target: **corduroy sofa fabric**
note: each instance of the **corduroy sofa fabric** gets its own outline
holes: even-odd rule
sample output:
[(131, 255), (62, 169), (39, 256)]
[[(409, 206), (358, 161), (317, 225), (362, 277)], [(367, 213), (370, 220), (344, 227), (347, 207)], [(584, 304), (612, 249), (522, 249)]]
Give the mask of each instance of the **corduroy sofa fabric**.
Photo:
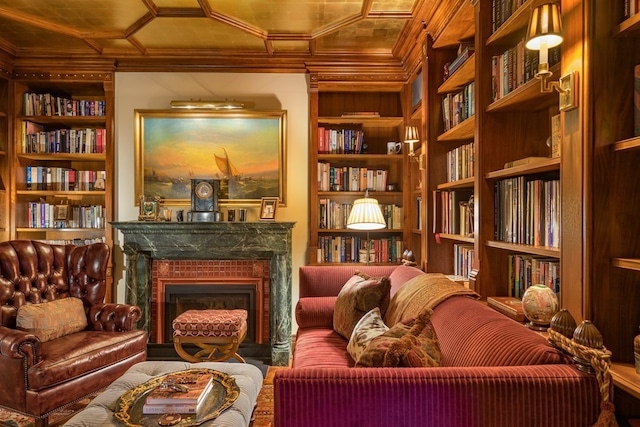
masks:
[[(386, 368), (355, 367), (346, 349), (348, 341), (332, 330), (330, 324), (320, 325), (317, 319), (328, 319), (333, 314), (327, 298), (338, 294), (341, 287), (354, 271), (353, 267), (314, 266), (300, 268), (300, 295), (307, 300), (298, 306), (296, 313), (300, 325), (315, 323), (314, 327), (298, 327), (291, 369), (279, 370), (275, 376), (275, 427), (436, 427), (539, 427), (593, 426), (599, 414), (600, 394), (595, 376), (580, 372), (567, 357), (547, 344), (545, 338), (495, 311), (481, 302), (465, 296), (450, 297), (436, 306), (431, 319), (442, 353), (441, 367), (424, 368)], [(392, 296), (402, 284), (421, 272), (415, 268), (400, 266), (394, 271), (372, 273), (361, 267), (368, 274), (389, 274)], [(314, 304), (314, 297), (324, 297)]]

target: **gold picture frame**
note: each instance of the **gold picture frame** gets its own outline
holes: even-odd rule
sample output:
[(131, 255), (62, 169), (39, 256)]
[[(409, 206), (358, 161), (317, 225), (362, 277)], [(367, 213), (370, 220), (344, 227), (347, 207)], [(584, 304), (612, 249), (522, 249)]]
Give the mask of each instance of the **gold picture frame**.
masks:
[(275, 218), (278, 205), (278, 197), (264, 197), (261, 199), (260, 216), (260, 220), (265, 221), (275, 221)]
[(187, 110), (135, 110), (135, 194), (150, 198), (158, 196), (164, 205), (190, 205), (191, 179), (197, 178), (219, 179), (221, 183), (219, 197), (220, 205), (257, 205), (263, 197), (277, 197), (279, 204), (286, 204), (286, 110), (242, 111)]

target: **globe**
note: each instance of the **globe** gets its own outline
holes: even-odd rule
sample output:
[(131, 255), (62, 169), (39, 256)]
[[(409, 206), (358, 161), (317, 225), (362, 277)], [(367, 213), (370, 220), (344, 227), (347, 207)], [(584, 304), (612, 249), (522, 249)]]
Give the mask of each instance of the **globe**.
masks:
[(559, 309), (559, 305), (557, 297), (553, 290), (546, 286), (541, 284), (537, 284), (529, 287), (525, 292), (522, 298), (522, 304), (524, 313), (529, 321), (528, 325), (531, 329), (540, 330), (546, 330), (548, 327), (554, 315)]

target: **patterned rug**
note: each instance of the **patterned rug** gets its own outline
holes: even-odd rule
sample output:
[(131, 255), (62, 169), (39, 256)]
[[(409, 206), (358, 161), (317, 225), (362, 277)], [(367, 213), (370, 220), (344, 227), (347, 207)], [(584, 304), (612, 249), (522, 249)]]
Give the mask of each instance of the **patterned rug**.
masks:
[[(263, 386), (257, 398), (257, 404), (254, 413), (254, 418), (250, 424), (250, 427), (273, 427), (274, 403), (273, 380), (275, 373), (278, 369), (286, 369), (286, 367), (281, 367), (269, 366), (263, 384)], [(33, 427), (35, 424), (33, 418), (29, 417), (0, 408), (0, 427)], [(85, 407), (92, 400), (88, 398), (74, 405), (63, 411), (51, 415), (49, 421), (49, 427), (60, 427), (77, 411)]]

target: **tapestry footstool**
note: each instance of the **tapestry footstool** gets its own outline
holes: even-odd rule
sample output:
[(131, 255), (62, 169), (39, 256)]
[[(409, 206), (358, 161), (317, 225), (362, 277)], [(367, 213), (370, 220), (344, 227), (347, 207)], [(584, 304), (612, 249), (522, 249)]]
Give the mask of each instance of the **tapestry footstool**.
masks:
[(202, 368), (213, 369), (227, 374), (233, 377), (240, 390), (240, 394), (231, 407), (226, 410), (213, 420), (202, 423), (201, 427), (248, 427), (250, 423), (257, 398), (263, 382), (263, 375), (259, 368), (251, 364), (214, 362), (190, 363), (179, 361), (146, 361), (134, 365), (101, 393), (84, 409), (73, 416), (64, 426), (71, 427), (123, 426), (114, 416), (118, 409), (116, 405), (118, 400), (122, 394), (141, 384), (155, 377), (187, 369)]
[[(220, 309), (206, 309), (204, 310), (187, 310), (174, 319), (172, 323), (173, 329), (173, 341), (175, 350), (182, 359), (189, 362), (216, 361), (223, 361), (233, 357), (239, 361), (244, 362), (243, 358), (238, 353), (238, 349), (247, 334), (247, 311), (242, 309), (224, 310)], [(199, 350), (192, 355), (184, 348), (183, 344), (191, 344), (196, 346)]]

